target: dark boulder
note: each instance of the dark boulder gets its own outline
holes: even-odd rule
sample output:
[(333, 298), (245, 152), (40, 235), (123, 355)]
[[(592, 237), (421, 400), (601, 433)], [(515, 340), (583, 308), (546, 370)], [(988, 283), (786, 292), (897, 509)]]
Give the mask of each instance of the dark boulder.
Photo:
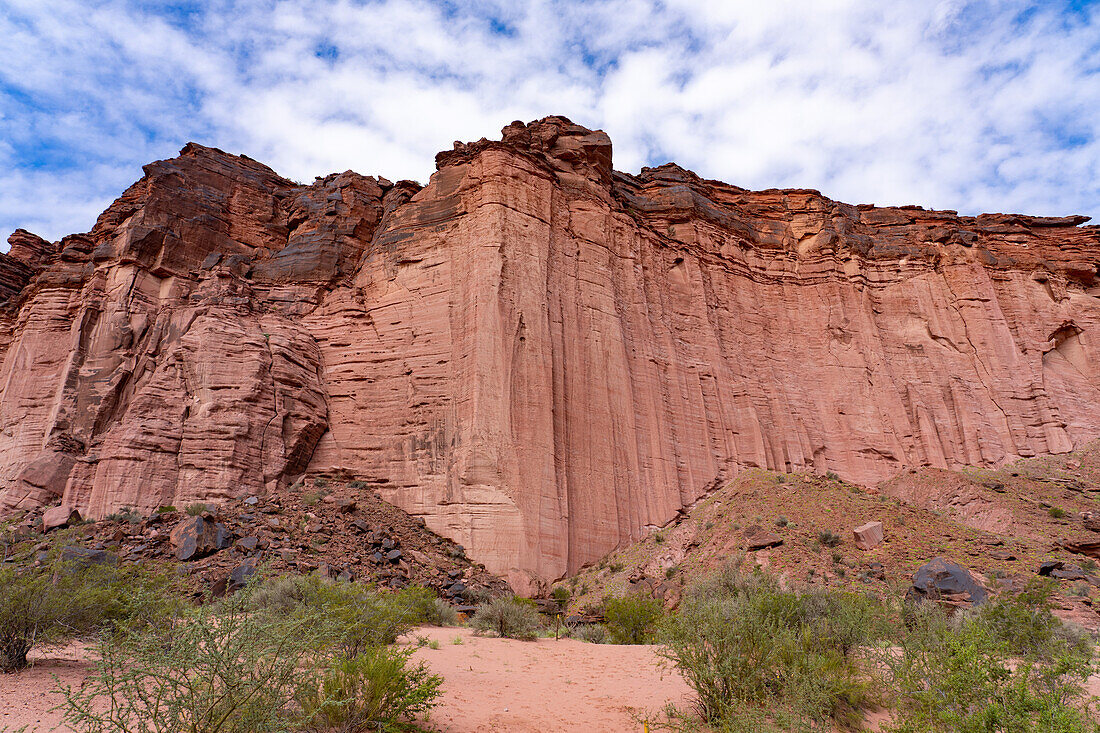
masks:
[(65, 563), (71, 563), (80, 567), (89, 567), (95, 565), (117, 565), (118, 561), (116, 557), (102, 549), (96, 549), (71, 546), (63, 548), (60, 554), (60, 562)]
[(914, 575), (912, 584), (906, 596), (907, 600), (916, 602), (933, 601), (954, 607), (980, 605), (988, 600), (988, 592), (971, 572), (962, 566), (943, 558), (937, 557), (920, 567)]
[(201, 516), (188, 517), (171, 532), (170, 536), (178, 560), (185, 561), (201, 558), (228, 547), (232, 542), (232, 536), (225, 526), (219, 523), (215, 523)]

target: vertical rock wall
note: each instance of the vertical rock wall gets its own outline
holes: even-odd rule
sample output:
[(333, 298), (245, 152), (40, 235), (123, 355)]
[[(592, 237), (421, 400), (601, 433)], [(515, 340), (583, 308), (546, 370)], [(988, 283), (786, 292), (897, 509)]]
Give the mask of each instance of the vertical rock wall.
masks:
[(0, 499), (6, 507), (63, 500), (97, 516), (117, 508), (226, 498), (291, 482), (305, 470), (358, 476), (524, 590), (570, 571), (660, 523), (745, 467), (836, 472), (853, 481), (877, 482), (908, 466), (994, 465), (1019, 456), (1064, 452), (1100, 436), (1098, 230), (1073, 217), (1059, 219), (849, 206), (808, 191), (746, 191), (667, 165), (632, 176), (613, 171), (608, 137), (556, 118), (506, 127), (501, 141), (461, 144), (437, 157), (438, 170), (426, 187), (343, 173), (300, 187), (254, 162), (190, 144), (176, 160), (157, 163), (86, 234), (64, 241), (43, 261), (12, 269), (0, 385)]

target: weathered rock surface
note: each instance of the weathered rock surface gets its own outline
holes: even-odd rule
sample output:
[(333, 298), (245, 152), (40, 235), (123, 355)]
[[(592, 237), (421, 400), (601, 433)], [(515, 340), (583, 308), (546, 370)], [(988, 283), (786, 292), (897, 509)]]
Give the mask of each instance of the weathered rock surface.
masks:
[(1079, 217), (1054, 218), (846, 205), (806, 190), (749, 191), (699, 177), (672, 164), (630, 175), (613, 171), (607, 135), (552, 117), (505, 128), (502, 140), (461, 144), (437, 157), (437, 170), (426, 187), (344, 173), (297, 185), (253, 160), (189, 143), (175, 159), (157, 162), (101, 216), (92, 231), (48, 245), (22, 232), (0, 267), (0, 299), (10, 292), (0, 324), (0, 506), (5, 511), (61, 501), (97, 518), (126, 505), (139, 510), (260, 495), (307, 472), (357, 477), (523, 588), (561, 575), (656, 526), (746, 466), (834, 473), (867, 484), (911, 466), (996, 465), (1021, 456), (1066, 452), (1100, 436), (1100, 279), (1100, 230)]
[(907, 598), (914, 601), (934, 601), (949, 607), (968, 607), (984, 603), (988, 598), (988, 592), (970, 571), (954, 562), (937, 557), (920, 567), (915, 574)]
[(853, 528), (854, 542), (857, 548), (863, 550), (867, 550), (872, 549), (882, 543), (884, 539), (884, 530), (882, 522), (876, 521), (871, 521), (857, 527)]

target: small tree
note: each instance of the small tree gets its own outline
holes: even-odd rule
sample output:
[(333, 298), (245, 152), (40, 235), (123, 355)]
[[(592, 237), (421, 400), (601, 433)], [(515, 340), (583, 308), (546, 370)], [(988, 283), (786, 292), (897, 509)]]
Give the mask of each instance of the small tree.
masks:
[(605, 600), (605, 623), (612, 642), (616, 644), (644, 644), (652, 641), (658, 629), (658, 625), (664, 615), (664, 605), (658, 600), (635, 593), (621, 598), (609, 598)]

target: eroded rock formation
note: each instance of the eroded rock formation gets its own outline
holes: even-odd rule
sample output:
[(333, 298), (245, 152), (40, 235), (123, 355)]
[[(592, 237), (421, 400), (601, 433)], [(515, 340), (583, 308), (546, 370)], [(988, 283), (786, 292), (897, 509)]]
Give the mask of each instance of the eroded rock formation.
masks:
[(1081, 217), (1047, 218), (847, 205), (808, 190), (749, 191), (699, 177), (672, 164), (630, 175), (612, 170), (608, 136), (553, 117), (505, 127), (502, 140), (460, 144), (440, 155), (428, 186), (341, 173), (299, 186), (248, 158), (189, 143), (174, 160), (157, 162), (101, 216), (92, 231), (49, 244), (18, 231), (0, 262), (0, 354), (0, 501), (5, 510), (61, 502), (95, 518), (125, 506), (143, 510), (263, 492), (312, 471), (357, 477), (523, 588), (575, 569), (677, 512), (746, 466), (829, 472), (860, 482), (877, 482), (908, 466), (994, 465), (1019, 456), (1064, 452), (1100, 436), (1100, 230)]

